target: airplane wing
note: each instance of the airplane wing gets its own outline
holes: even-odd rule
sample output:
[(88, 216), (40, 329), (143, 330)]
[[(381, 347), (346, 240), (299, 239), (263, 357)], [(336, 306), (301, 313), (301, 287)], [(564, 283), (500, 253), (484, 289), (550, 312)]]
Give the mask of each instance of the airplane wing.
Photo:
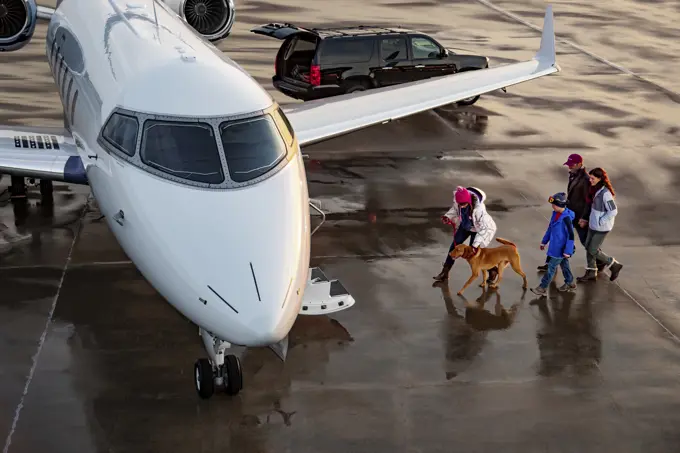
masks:
[(38, 128), (0, 125), (0, 174), (5, 174), (87, 185), (87, 179), (84, 167), (76, 148), (75, 141), (65, 129), (53, 128)]
[(56, 9), (49, 7), (37, 5), (37, 16), (39, 19), (50, 20)]
[(384, 123), (431, 109), (456, 102), (460, 100), (524, 82), (561, 71), (556, 62), (555, 40), (552, 10), (552, 6), (548, 6), (546, 10), (540, 46), (539, 50), (531, 60), (499, 66), (492, 68), (460, 73), (361, 92), (336, 96), (289, 106), (283, 109), (297, 136), (300, 146), (309, 145), (377, 124)]

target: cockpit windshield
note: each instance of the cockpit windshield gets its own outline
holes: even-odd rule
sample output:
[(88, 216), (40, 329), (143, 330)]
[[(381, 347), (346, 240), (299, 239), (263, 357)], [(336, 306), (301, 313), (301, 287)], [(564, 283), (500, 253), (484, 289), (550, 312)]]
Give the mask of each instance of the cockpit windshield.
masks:
[(222, 164), (212, 126), (206, 123), (193, 122), (188, 123), (147, 120), (144, 124), (140, 153), (141, 160), (146, 164), (161, 171), (177, 177), (197, 182), (211, 184), (221, 184), (225, 178)]
[(283, 111), (277, 104), (268, 109), (234, 117), (175, 117), (128, 110), (121, 107), (113, 111), (102, 127), (98, 141), (103, 150), (127, 162), (159, 177), (194, 186), (206, 186), (217, 189), (233, 188), (259, 181), (285, 167), (287, 162), (296, 157), (296, 149), (294, 132)]
[(276, 166), (287, 155), (287, 146), (272, 116), (267, 114), (259, 117), (221, 123), (219, 130), (230, 177), (234, 182), (241, 183), (260, 177)]

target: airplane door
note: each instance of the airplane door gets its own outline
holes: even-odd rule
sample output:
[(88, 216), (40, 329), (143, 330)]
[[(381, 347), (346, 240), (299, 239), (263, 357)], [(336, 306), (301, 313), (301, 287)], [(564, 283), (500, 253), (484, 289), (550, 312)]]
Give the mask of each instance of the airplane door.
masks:
[(405, 36), (394, 36), (379, 39), (380, 63), (380, 67), (374, 70), (374, 76), (379, 86), (389, 86), (408, 82), (412, 79), (413, 64), (408, 55), (407, 40)]

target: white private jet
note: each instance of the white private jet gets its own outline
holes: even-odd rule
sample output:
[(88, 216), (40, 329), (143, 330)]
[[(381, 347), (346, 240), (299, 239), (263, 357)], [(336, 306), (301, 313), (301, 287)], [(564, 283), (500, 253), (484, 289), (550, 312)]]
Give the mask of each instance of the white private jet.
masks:
[[(301, 147), (557, 72), (552, 10), (547, 7), (539, 50), (532, 59), (523, 62), (325, 99), (281, 108), (249, 74), (220, 51), (161, 0), (61, 0), (54, 11), (41, 7), (41, 17), (50, 17), (46, 41), (46, 56), (63, 103), (65, 130), (0, 126), (0, 173), (89, 186), (108, 225), (120, 245), (151, 285), (176, 309), (198, 326), (208, 355), (195, 363), (195, 383), (199, 396), (209, 398), (217, 385), (234, 395), (243, 388), (239, 358), (225, 353), (233, 344), (249, 347), (269, 346), (285, 361), (288, 334), (298, 314), (324, 315), (351, 307), (355, 301), (337, 280), (330, 282), (318, 268), (310, 269), (310, 204)], [(2, 0), (0, 12), (0, 47), (16, 51), (31, 39), (38, 12), (34, 0)]]

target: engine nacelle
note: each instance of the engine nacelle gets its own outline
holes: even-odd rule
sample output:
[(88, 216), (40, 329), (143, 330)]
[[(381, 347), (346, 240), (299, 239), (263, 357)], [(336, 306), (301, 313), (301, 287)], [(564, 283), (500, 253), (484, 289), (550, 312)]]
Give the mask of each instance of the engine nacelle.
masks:
[(234, 0), (162, 0), (168, 6), (200, 35), (205, 39), (211, 42), (219, 41), (226, 38), (229, 34), (234, 23), (235, 13)]
[(33, 36), (37, 21), (37, 8), (35, 0), (0, 0), (0, 52), (4, 51), (9, 52), (19, 50), (29, 43)]

